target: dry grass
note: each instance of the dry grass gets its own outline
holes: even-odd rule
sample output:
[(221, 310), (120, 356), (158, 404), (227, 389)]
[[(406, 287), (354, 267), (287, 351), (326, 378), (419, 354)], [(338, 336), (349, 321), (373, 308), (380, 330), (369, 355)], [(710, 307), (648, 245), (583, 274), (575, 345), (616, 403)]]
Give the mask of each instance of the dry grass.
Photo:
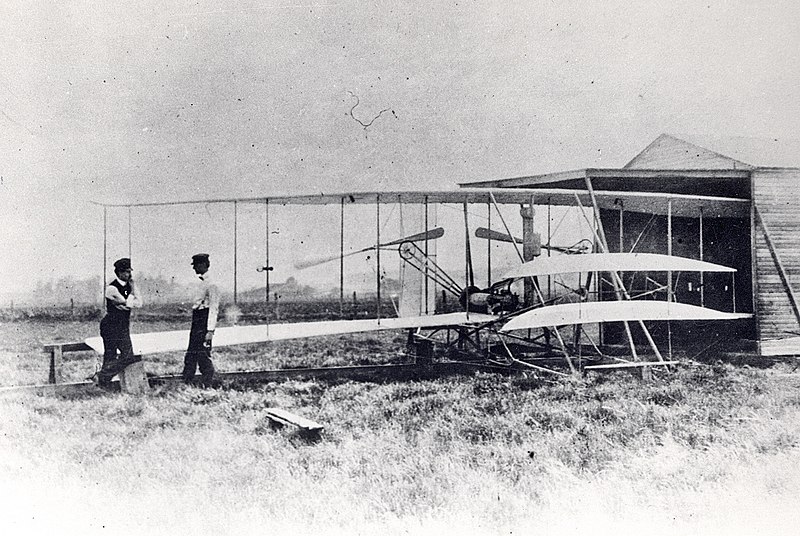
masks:
[[(800, 489), (800, 470), (796, 463), (800, 441), (800, 380), (780, 367), (764, 370), (726, 365), (687, 365), (671, 375), (660, 374), (649, 384), (628, 373), (554, 382), (530, 377), (483, 374), (416, 381), (382, 383), (290, 381), (249, 388), (210, 390), (165, 386), (142, 398), (103, 393), (65, 398), (24, 395), (0, 399), (0, 449), (5, 533), (113, 534), (263, 534), (269, 532), (300, 534), (529, 534), (793, 534), (800, 518), (794, 503)], [(242, 349), (216, 357), (226, 370), (264, 360), (274, 365), (302, 358), (309, 364), (335, 364), (350, 360), (391, 360), (387, 349), (405, 338), (389, 333), (381, 338), (361, 336)], [(326, 424), (322, 440), (310, 444), (290, 432), (269, 429), (263, 411), (270, 406), (281, 406)], [(25, 347), (23, 332), (3, 340), (1, 350), (14, 356)], [(147, 367), (175, 365), (167, 359)]]

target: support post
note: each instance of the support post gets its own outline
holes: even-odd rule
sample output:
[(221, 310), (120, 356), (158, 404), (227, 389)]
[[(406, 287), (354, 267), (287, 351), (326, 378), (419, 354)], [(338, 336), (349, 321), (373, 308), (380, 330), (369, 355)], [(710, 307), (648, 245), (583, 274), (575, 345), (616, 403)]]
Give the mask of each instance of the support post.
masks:
[[(702, 261), (704, 260), (704, 244), (703, 230), (704, 223), (703, 212), (703, 208), (701, 205), (699, 213), (699, 260)], [(704, 273), (702, 270), (700, 273), (700, 304), (702, 308), (704, 305)], [(755, 251), (754, 249), (751, 251)]]
[(234, 233), (233, 260), (233, 299), (235, 305), (238, 301), (237, 298), (238, 252), (238, 202), (234, 200), (234, 224), (233, 229)]
[(132, 259), (132, 207), (128, 205), (128, 257)]
[[(668, 242), (667, 246), (668, 256), (672, 256), (673, 240), (672, 231), (672, 201), (670, 198), (667, 202), (667, 238)], [(673, 295), (673, 272), (668, 270), (668, 303), (674, 302)], [(668, 341), (668, 354), (671, 361), (672, 358), (672, 342), (671, 321), (667, 319)]]
[[(472, 282), (471, 273), (471, 257), (469, 233), (468, 218), (468, 206), (466, 200), (463, 203), (463, 208), (465, 232), (465, 284), (464, 288), (465, 296), (465, 310), (467, 319), (469, 319), (470, 291), (470, 287)], [(461, 331), (459, 331), (459, 337), (461, 342), (462, 336)]]
[(376, 194), (376, 263), (377, 267), (376, 274), (376, 284), (377, 306), (377, 321), (380, 325), (381, 315), (381, 285), (380, 240), (380, 194)]
[(487, 226), (490, 232), (489, 237), (487, 240), (487, 287), (490, 287), (492, 284), (491, 274), (492, 268), (492, 251), (491, 228), (491, 205), (487, 202)]
[(343, 290), (344, 282), (344, 206), (345, 200), (342, 196), (340, 203), (340, 247), (339, 270), (339, 275), (340, 291), (339, 295), (340, 309), (340, 317), (344, 318), (344, 288)]
[[(552, 224), (551, 207), (551, 199), (552, 198), (548, 197), (547, 210), (547, 243), (549, 247), (552, 243), (551, 222)], [(552, 276), (548, 274), (547, 297), (548, 302), (552, 297)], [(547, 250), (547, 256), (550, 257), (551, 256), (552, 248), (548, 247)]]
[[(268, 306), (270, 299), (270, 266), (270, 253), (269, 240), (270, 236), (269, 215), (269, 200), (267, 197), (265, 200), (265, 260), (266, 264), (264, 272), (265, 272), (265, 301)], [(268, 309), (267, 311), (267, 322), (269, 318)]]
[[(535, 211), (532, 199), (529, 206), (524, 205), (520, 207), (520, 215), (522, 219), (523, 237), (523, 254), (522, 259), (524, 263), (534, 259), (534, 219)], [(534, 302), (534, 297), (533, 282), (530, 278), (526, 278), (524, 282), (524, 307), (531, 307)]]
[[(107, 207), (103, 206), (103, 265), (102, 269), (103, 279), (103, 287), (101, 291), (101, 296), (105, 296), (105, 289), (107, 285), (106, 267), (107, 261)], [(100, 302), (103, 303), (102, 297)]]
[[(667, 204), (667, 255), (672, 256), (673, 239), (672, 234), (672, 201), (668, 199)], [(668, 270), (668, 275), (667, 288), (668, 292), (667, 301), (672, 303), (673, 299), (673, 272)]]
[[(426, 234), (424, 245), (425, 262), (424, 265), (424, 292), (425, 314), (429, 314), (429, 240)], [(428, 195), (426, 195), (424, 199), (424, 231), (427, 233), (429, 229)], [(434, 305), (435, 303), (435, 296), (434, 298)], [(434, 294), (435, 292), (435, 286), (434, 288)]]

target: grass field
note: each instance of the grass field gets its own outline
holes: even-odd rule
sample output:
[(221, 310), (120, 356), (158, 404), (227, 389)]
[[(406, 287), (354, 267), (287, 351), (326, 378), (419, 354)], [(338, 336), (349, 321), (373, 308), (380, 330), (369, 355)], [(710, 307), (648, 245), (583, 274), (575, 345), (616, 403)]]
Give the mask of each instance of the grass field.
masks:
[[(721, 364), (686, 363), (673, 373), (657, 373), (650, 383), (626, 372), (566, 380), (486, 374), (397, 382), (295, 381), (213, 390), (167, 385), (142, 398), (101, 392), (73, 397), (18, 395), (0, 397), (0, 467), (4, 533), (116, 534), (796, 534), (800, 521), (796, 499), (800, 493), (800, 375), (784, 364), (762, 369)], [(221, 371), (295, 365), (394, 362), (405, 338), (400, 332), (330, 338), (215, 351), (215, 361)], [(78, 340), (97, 332), (96, 322), (25, 321), (0, 323), (0, 367), (3, 385), (42, 382), (48, 374), (40, 344), (57, 339)], [(309, 443), (288, 430), (271, 431), (263, 413), (269, 406), (279, 406), (321, 422), (326, 427), (321, 440)], [(182, 355), (165, 355), (145, 363), (151, 373), (177, 373)], [(69, 380), (92, 372), (93, 356), (77, 354), (67, 362)], [(178, 327), (169, 323), (135, 326), (140, 331)]]

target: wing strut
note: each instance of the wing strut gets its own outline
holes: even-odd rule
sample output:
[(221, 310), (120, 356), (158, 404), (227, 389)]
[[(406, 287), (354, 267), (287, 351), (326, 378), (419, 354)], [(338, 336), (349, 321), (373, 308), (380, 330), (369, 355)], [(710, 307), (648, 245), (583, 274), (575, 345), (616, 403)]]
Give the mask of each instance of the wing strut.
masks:
[[(604, 252), (608, 253), (609, 251), (602, 223), (598, 221), (599, 225), (596, 228), (592, 226), (593, 232), (598, 239)], [(662, 356), (643, 321), (639, 320), (638, 323), (643, 330), (648, 342), (653, 350), (659, 361), (664, 361)], [(612, 274), (612, 279), (615, 288), (626, 300), (631, 298), (624, 286), (618, 273), (615, 270)], [(593, 203), (595, 214), (599, 215), (599, 210), (591, 181), (587, 175), (585, 182)], [(634, 342), (630, 330), (629, 326), (626, 321), (625, 325), (628, 334), (633, 356), (637, 359)], [(584, 210), (580, 198), (576, 195), (576, 199), (583, 213)]]
[[(465, 231), (466, 265), (467, 287), (474, 287), (474, 274), (471, 251), (468, 220), (467, 204), (465, 201), (463, 205), (464, 213)], [(467, 297), (467, 303), (470, 301)]]

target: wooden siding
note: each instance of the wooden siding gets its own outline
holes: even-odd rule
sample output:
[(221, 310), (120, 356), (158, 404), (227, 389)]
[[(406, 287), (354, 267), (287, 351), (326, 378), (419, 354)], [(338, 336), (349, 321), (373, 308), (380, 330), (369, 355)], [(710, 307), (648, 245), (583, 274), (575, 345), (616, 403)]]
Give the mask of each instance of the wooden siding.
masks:
[[(762, 169), (753, 170), (753, 197), (756, 208), (766, 228), (789, 283), (796, 293), (800, 292), (800, 204), (797, 200), (800, 195), (800, 169)], [(800, 330), (800, 326), (791, 304), (790, 298), (774, 258), (770, 250), (761, 225), (756, 222), (754, 239), (756, 279), (756, 298), (760, 339), (767, 340), (787, 337)]]
[(753, 166), (715, 152), (668, 135), (663, 133), (624, 167), (628, 169), (749, 169)]

